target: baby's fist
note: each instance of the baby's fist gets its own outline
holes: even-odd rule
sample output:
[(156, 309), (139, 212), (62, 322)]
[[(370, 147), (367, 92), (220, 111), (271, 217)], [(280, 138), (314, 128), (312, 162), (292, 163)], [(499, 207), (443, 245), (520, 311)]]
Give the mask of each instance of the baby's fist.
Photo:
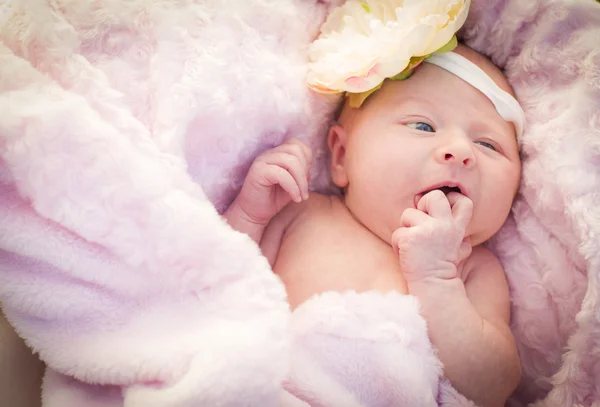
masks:
[(284, 207), (291, 201), (300, 202), (308, 198), (309, 192), (309, 172), (312, 155), (310, 148), (302, 142), (296, 139), (290, 139), (277, 147), (266, 151), (257, 157), (250, 168), (242, 189), (236, 199), (235, 203), (244, 213), (247, 218), (258, 224), (266, 224)]
[(457, 266), (471, 254), (471, 244), (465, 233), (472, 217), (473, 203), (469, 198), (454, 191), (446, 196), (441, 190), (434, 190), (423, 196), (417, 205), (417, 209), (409, 208), (404, 211), (401, 220), (401, 226), (392, 234), (392, 246), (399, 256), (400, 263), (403, 274), (408, 282), (430, 277), (435, 277), (448, 279), (457, 277)]

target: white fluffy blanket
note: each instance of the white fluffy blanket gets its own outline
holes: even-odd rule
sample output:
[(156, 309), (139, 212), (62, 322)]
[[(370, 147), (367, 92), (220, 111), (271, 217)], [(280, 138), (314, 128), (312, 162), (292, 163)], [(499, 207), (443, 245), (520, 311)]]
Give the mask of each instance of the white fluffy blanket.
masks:
[[(218, 216), (235, 194), (254, 155), (288, 137), (302, 138), (314, 148), (313, 187), (327, 188), (326, 155), (321, 139), (338, 101), (310, 94), (305, 85), (306, 50), (330, 8), (342, 0), (176, 0), (13, 0), (0, 4), (0, 302), (11, 323), (50, 367), (43, 389), (47, 406), (208, 406), (277, 405), (282, 403), (281, 382), (295, 365), (294, 319), (289, 313), (283, 288), (249, 238), (231, 230)], [(538, 399), (536, 406), (591, 406), (600, 401), (600, 120), (600, 5), (593, 0), (473, 0), (469, 19), (461, 35), (467, 44), (486, 54), (505, 69), (527, 114), (527, 127), (521, 142), (524, 160), (522, 187), (510, 220), (492, 244), (505, 266), (512, 289), (514, 330), (523, 364), (523, 381), (512, 402), (516, 407)]]

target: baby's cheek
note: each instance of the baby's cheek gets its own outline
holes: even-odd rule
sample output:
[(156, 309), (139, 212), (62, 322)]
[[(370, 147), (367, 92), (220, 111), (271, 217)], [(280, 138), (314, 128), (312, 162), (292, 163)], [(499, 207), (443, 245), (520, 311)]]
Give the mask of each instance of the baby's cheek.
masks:
[(471, 238), (473, 247), (486, 241), (499, 231), (509, 215), (512, 201), (509, 197), (498, 194), (480, 203), (475, 206), (473, 216), (470, 224), (467, 229), (467, 233)]
[(518, 181), (513, 180), (514, 176), (509, 178), (505, 178), (501, 180), (497, 183), (497, 187), (491, 197), (492, 204), (494, 205), (495, 212), (501, 217), (506, 218), (506, 217), (510, 211), (511, 206), (515, 196), (516, 189), (518, 186)]

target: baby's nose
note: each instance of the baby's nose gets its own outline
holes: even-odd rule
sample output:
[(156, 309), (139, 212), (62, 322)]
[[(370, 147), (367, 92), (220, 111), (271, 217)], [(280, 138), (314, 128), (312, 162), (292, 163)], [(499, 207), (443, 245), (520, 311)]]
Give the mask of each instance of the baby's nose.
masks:
[(456, 139), (440, 147), (436, 153), (436, 157), (439, 162), (445, 164), (462, 165), (467, 168), (470, 168), (475, 165), (475, 160), (476, 160), (471, 143), (467, 140), (458, 140)]

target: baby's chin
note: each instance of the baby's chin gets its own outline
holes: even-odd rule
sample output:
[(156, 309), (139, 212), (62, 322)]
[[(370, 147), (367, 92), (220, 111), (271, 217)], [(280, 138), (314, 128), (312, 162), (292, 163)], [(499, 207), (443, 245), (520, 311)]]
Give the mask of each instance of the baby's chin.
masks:
[(500, 227), (497, 227), (477, 228), (477, 224), (470, 224), (467, 230), (467, 235), (470, 239), (472, 247), (474, 247), (484, 243), (490, 239), (499, 231)]

